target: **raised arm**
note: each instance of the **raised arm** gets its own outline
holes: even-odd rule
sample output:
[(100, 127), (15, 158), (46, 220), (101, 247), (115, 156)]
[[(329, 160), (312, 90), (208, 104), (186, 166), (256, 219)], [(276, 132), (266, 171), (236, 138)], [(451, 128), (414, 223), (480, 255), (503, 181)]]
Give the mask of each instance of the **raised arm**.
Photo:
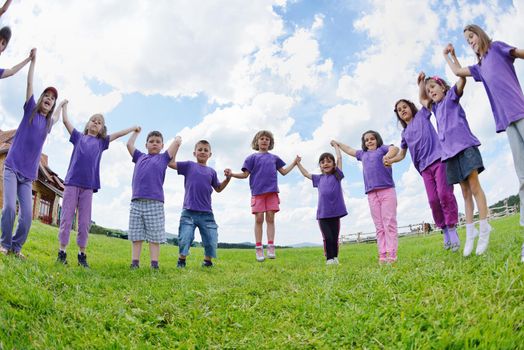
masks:
[(140, 126), (136, 126), (126, 145), (129, 153), (132, 157), (133, 156), (135, 149), (135, 143), (138, 136), (141, 131), (141, 127)]
[(110, 142), (111, 142), (136, 130), (140, 126), (134, 126), (115, 132), (110, 135)]
[(510, 54), (513, 56), (511, 57), (517, 58), (524, 59), (524, 49), (520, 49), (516, 48), (512, 50), (511, 49)]
[(401, 148), (399, 152), (398, 152), (396, 156), (389, 158), (389, 163), (394, 163), (402, 161), (405, 157), (407, 153), (407, 149)]
[(338, 145), (339, 149), (347, 154), (351, 156), (356, 157), (356, 150), (349, 146), (340, 142), (333, 140), (331, 141), (331, 145), (335, 145), (334, 144)]
[[(68, 100), (64, 99), (57, 106), (55, 110), (51, 119), (53, 125), (60, 119), (60, 115), (61, 115), (63, 111), (62, 110), (63, 106), (67, 104), (68, 102)], [(71, 128), (71, 131), (69, 132), (71, 135), (72, 130)], [(65, 125), (65, 122), (64, 123)], [(66, 127), (67, 129), (67, 126)]]
[(0, 16), (2, 16), (8, 9), (12, 1), (13, 0), (6, 0), (4, 4), (0, 9)]
[(332, 145), (335, 149), (336, 159), (336, 165), (338, 169), (342, 170), (342, 157), (340, 149), (340, 147), (337, 142), (331, 141), (331, 147)]
[(457, 92), (458, 97), (463, 95), (464, 88), (466, 84), (466, 78), (464, 77), (459, 77), (459, 79), (456, 84)]
[(30, 52), (29, 56), (19, 63), (12, 67), (8, 69), (5, 69), (0, 78), (2, 79), (5, 78), (9, 77), (15, 74), (20, 70), (28, 63), (32, 60), (32, 56)]
[(307, 178), (311, 180), (312, 178), (311, 174), (302, 166), (301, 161), (301, 156), (300, 158), (297, 154), (296, 160), (295, 158), (296, 164), (297, 166), (302, 175)]
[(422, 105), (427, 108), (430, 109), (431, 105), (431, 100), (427, 95), (425, 87), (425, 74), (424, 72), (420, 72), (417, 78), (417, 82), (419, 89), (419, 100)]
[(72, 124), (70, 122), (68, 116), (67, 108), (68, 104), (68, 100), (65, 100), (61, 102), (62, 116), (62, 118), (64, 125), (69, 133), (70, 134), (72, 134), (74, 128)]
[(295, 159), (293, 162), (286, 167), (282, 167), (278, 169), (279, 173), (284, 176), (288, 174), (297, 164)]
[(457, 59), (453, 45), (450, 43), (443, 49), (443, 54), (448, 65), (456, 76), (462, 77), (466, 77), (471, 76), (471, 73), (468, 67), (462, 67)]
[(30, 53), (31, 61), (28, 73), (27, 81), (26, 98), (26, 103), (29, 99), (33, 94), (33, 82), (34, 72), (36, 60), (36, 48), (33, 48)]
[(229, 175), (225, 172), (229, 169), (225, 169), (227, 170), (224, 170), (225, 179), (220, 183), (220, 185), (214, 188), (217, 193), (219, 193), (227, 186), (231, 179), (231, 176), (227, 176)]
[(174, 140), (172, 141), (167, 150), (168, 153), (170, 157), (174, 160), (181, 144), (182, 140), (180, 136), (176, 136)]

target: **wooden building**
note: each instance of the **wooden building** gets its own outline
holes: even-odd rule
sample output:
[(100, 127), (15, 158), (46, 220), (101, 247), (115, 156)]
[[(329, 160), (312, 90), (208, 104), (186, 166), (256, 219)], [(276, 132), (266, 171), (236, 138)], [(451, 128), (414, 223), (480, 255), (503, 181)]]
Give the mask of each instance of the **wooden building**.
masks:
[[(47, 224), (58, 225), (59, 221), (60, 207), (60, 200), (63, 196), (64, 187), (63, 180), (54, 172), (48, 167), (48, 156), (42, 153), (38, 171), (38, 179), (34, 181), (32, 186), (33, 202), (33, 219), (38, 219)], [(0, 131), (0, 204), (3, 208), (3, 175), (4, 165), (8, 151), (12, 143), (16, 130)]]

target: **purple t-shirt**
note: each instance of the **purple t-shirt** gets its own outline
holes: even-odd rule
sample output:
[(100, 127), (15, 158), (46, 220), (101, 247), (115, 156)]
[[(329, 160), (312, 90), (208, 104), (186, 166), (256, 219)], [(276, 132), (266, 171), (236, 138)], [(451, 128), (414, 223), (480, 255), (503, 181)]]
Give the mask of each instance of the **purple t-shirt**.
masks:
[(318, 198), (317, 219), (342, 217), (348, 214), (347, 212), (343, 196), (343, 193), (341, 185), (341, 181), (344, 176), (343, 172), (340, 169), (336, 168), (336, 174), (330, 174), (312, 175), (312, 186), (318, 188)]
[(24, 105), (24, 115), (14, 137), (13, 143), (8, 152), (5, 165), (15, 172), (28, 179), (33, 180), (37, 179), (38, 173), (38, 169), (42, 151), (43, 145), (49, 132), (51, 131), (52, 121), (48, 121), (42, 114), (36, 112), (31, 123), (29, 121), (33, 110), (37, 107), (33, 96), (31, 96)]
[(100, 187), (100, 164), (102, 152), (109, 148), (110, 136), (103, 138), (82, 134), (74, 128), (69, 140), (74, 146), (66, 177), (64, 183), (67, 185), (89, 189), (93, 189), (95, 193)]
[(249, 180), (252, 196), (275, 192), (278, 193), (279, 191), (278, 187), (277, 170), (285, 166), (287, 164), (277, 156), (268, 152), (258, 152), (247, 157), (242, 167), (242, 171), (247, 171), (251, 174)]
[(524, 96), (513, 65), (515, 58), (511, 56), (510, 51), (516, 48), (503, 42), (497, 41), (493, 41), (485, 56), (481, 59), (481, 64), (477, 64), (469, 67), (470, 73), (476, 81), (482, 81), (488, 96), (494, 116), (497, 133), (505, 131), (509, 124), (524, 118)]
[(205, 212), (212, 212), (211, 196), (213, 189), (219, 187), (221, 183), (218, 180), (216, 171), (212, 168), (208, 166), (199, 164), (192, 161), (186, 161), (182, 162), (176, 162), (178, 174), (185, 176), (184, 183), (185, 190), (183, 208), (186, 209)]
[(439, 139), (442, 149), (441, 160), (444, 161), (455, 156), (460, 152), (470, 147), (480, 145), (479, 140), (472, 134), (463, 109), (460, 104), (460, 97), (457, 93), (457, 88), (455, 84), (446, 94), (440, 102), (432, 104), (432, 109), (436, 119)]
[(427, 108), (422, 107), (415, 115), (410, 122), (402, 132), (401, 148), (405, 149), (409, 148), (412, 160), (415, 167), (420, 174), (423, 171), (430, 165), (439, 160), (442, 152), (437, 133), (430, 121), (431, 113)]
[(383, 163), (383, 157), (389, 150), (389, 146), (383, 145), (375, 150), (366, 150), (368, 151), (358, 150), (356, 153), (357, 160), (362, 161), (363, 167), (363, 174), (366, 194), (374, 190), (395, 187), (392, 175), (392, 167), (386, 167)]
[(165, 152), (157, 154), (146, 154), (141, 152), (137, 149), (135, 149), (132, 160), (135, 164), (132, 182), (132, 200), (137, 199), (149, 199), (164, 202), (164, 195), (163, 186), (166, 170), (171, 158), (168, 152)]

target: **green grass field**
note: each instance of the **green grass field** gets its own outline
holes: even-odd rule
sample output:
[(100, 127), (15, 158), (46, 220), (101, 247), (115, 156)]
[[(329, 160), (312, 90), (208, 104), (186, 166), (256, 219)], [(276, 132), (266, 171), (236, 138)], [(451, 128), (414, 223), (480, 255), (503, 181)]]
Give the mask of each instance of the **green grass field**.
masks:
[(176, 269), (177, 246), (162, 246), (159, 272), (148, 268), (149, 254), (145, 247), (140, 270), (130, 270), (130, 242), (91, 235), (88, 249), (89, 271), (76, 266), (76, 249), (73, 236), (68, 266), (56, 265), (57, 229), (34, 221), (24, 252), (29, 256), (25, 262), (12, 257), (0, 257), (0, 349), (81, 349), (85, 348), (134, 349), (180, 348), (185, 349), (328, 349), (338, 348), (395, 349), (465, 349), (469, 348), (524, 349), (524, 264), (520, 263), (520, 249), (524, 236), (515, 216), (491, 222), (494, 229), (487, 254), (466, 258), (442, 249), (442, 236), (438, 233), (422, 237), (401, 238), (399, 242), (399, 262), (394, 266), (378, 266), (375, 243), (341, 246), (339, 266), (325, 266), (321, 248), (277, 249), (277, 260), (255, 261), (254, 250), (219, 250), (215, 268), (201, 268), (203, 250), (194, 247), (185, 270)]

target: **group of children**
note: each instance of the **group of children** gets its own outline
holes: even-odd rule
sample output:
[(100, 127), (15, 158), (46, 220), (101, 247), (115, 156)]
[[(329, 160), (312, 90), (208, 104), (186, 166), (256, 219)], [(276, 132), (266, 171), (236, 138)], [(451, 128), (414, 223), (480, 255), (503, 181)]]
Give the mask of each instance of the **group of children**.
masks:
[[(347, 215), (341, 183), (343, 177), (341, 151), (362, 162), (365, 191), (376, 230), (379, 263), (391, 263), (397, 260), (398, 241), (396, 212), (397, 202), (391, 165), (404, 159), (408, 149), (415, 167), (422, 176), (435, 223), (444, 232), (444, 248), (455, 252), (461, 248), (456, 229), (458, 218), (457, 203), (453, 193), (453, 184), (459, 183), (464, 197), (466, 220), (466, 239), (463, 256), (471, 255), (477, 237), (476, 255), (483, 254), (488, 246), (491, 228), (487, 221), (487, 204), (478, 176), (485, 169), (478, 148), (480, 143), (470, 130), (460, 99), (468, 76), (484, 83), (493, 111), (498, 132), (507, 131), (520, 185), (519, 200), (524, 201), (524, 97), (513, 66), (514, 58), (524, 58), (524, 51), (500, 42), (492, 42), (482, 29), (473, 24), (463, 29), (466, 40), (477, 56), (478, 64), (462, 68), (450, 43), (444, 50), (445, 59), (459, 79), (452, 88), (441, 78), (420, 73), (417, 82), (421, 109), (407, 99), (400, 99), (394, 106), (396, 117), (403, 128), (400, 149), (392, 145), (385, 145), (379, 133), (370, 129), (362, 134), (361, 149), (355, 149), (339, 141), (331, 140), (336, 156), (326, 151), (319, 158), (320, 174), (311, 174), (303, 166), (298, 155), (289, 166), (276, 155), (269, 152), (274, 146), (273, 134), (266, 130), (258, 131), (250, 144), (256, 152), (247, 157), (238, 173), (224, 169), (225, 179), (220, 183), (216, 171), (206, 164), (212, 154), (210, 142), (199, 140), (193, 148), (196, 161), (177, 161), (176, 156), (182, 140), (177, 136), (163, 153), (163, 135), (153, 130), (147, 135), (144, 154), (134, 146), (141, 129), (138, 125), (111, 134), (107, 133), (104, 117), (100, 114), (92, 115), (82, 131), (75, 129), (68, 119), (68, 101), (64, 100), (55, 106), (59, 95), (55, 87), (46, 87), (36, 102), (33, 95), (33, 79), (36, 60), (36, 49), (32, 49), (28, 57), (10, 69), (0, 70), (1, 79), (13, 75), (30, 62), (23, 116), (7, 156), (4, 166), (1, 253), (24, 257), (21, 250), (30, 229), (32, 208), (31, 191), (32, 183), (36, 178), (43, 145), (52, 127), (61, 117), (74, 147), (65, 180), (62, 215), (60, 220), (58, 261), (67, 265), (67, 247), (76, 210), (78, 214), (78, 264), (88, 268), (86, 249), (91, 218), (92, 195), (100, 189), (100, 162), (102, 154), (114, 140), (132, 132), (126, 146), (135, 165), (133, 174), (128, 236), (132, 243), (132, 268), (138, 268), (143, 241), (149, 242), (152, 269), (158, 269), (160, 244), (166, 241), (163, 185), (167, 168), (175, 169), (184, 179), (185, 191), (179, 229), (179, 254), (177, 266), (184, 269), (196, 227), (200, 230), (205, 256), (201, 266), (211, 267), (216, 256), (218, 232), (212, 210), (211, 197), (213, 190), (220, 193), (233, 178), (244, 179), (248, 177), (251, 191), (251, 210), (255, 218), (256, 261), (275, 258), (275, 215), (279, 210), (278, 173), (286, 175), (296, 166), (318, 191), (317, 219), (323, 237), (326, 265), (338, 264), (338, 247), (341, 218)], [(0, 30), (0, 55), (12, 37), (10, 29), (5, 27)], [(475, 202), (480, 216), (479, 232), (474, 226), (473, 216)], [(262, 242), (264, 221), (267, 229), (267, 249), (265, 253)], [(17, 198), (19, 203), (18, 224), (13, 237)], [(430, 121), (431, 113), (436, 116), (437, 132)], [(522, 205), (520, 224), (524, 226)], [(524, 244), (521, 258), (524, 263)]]

